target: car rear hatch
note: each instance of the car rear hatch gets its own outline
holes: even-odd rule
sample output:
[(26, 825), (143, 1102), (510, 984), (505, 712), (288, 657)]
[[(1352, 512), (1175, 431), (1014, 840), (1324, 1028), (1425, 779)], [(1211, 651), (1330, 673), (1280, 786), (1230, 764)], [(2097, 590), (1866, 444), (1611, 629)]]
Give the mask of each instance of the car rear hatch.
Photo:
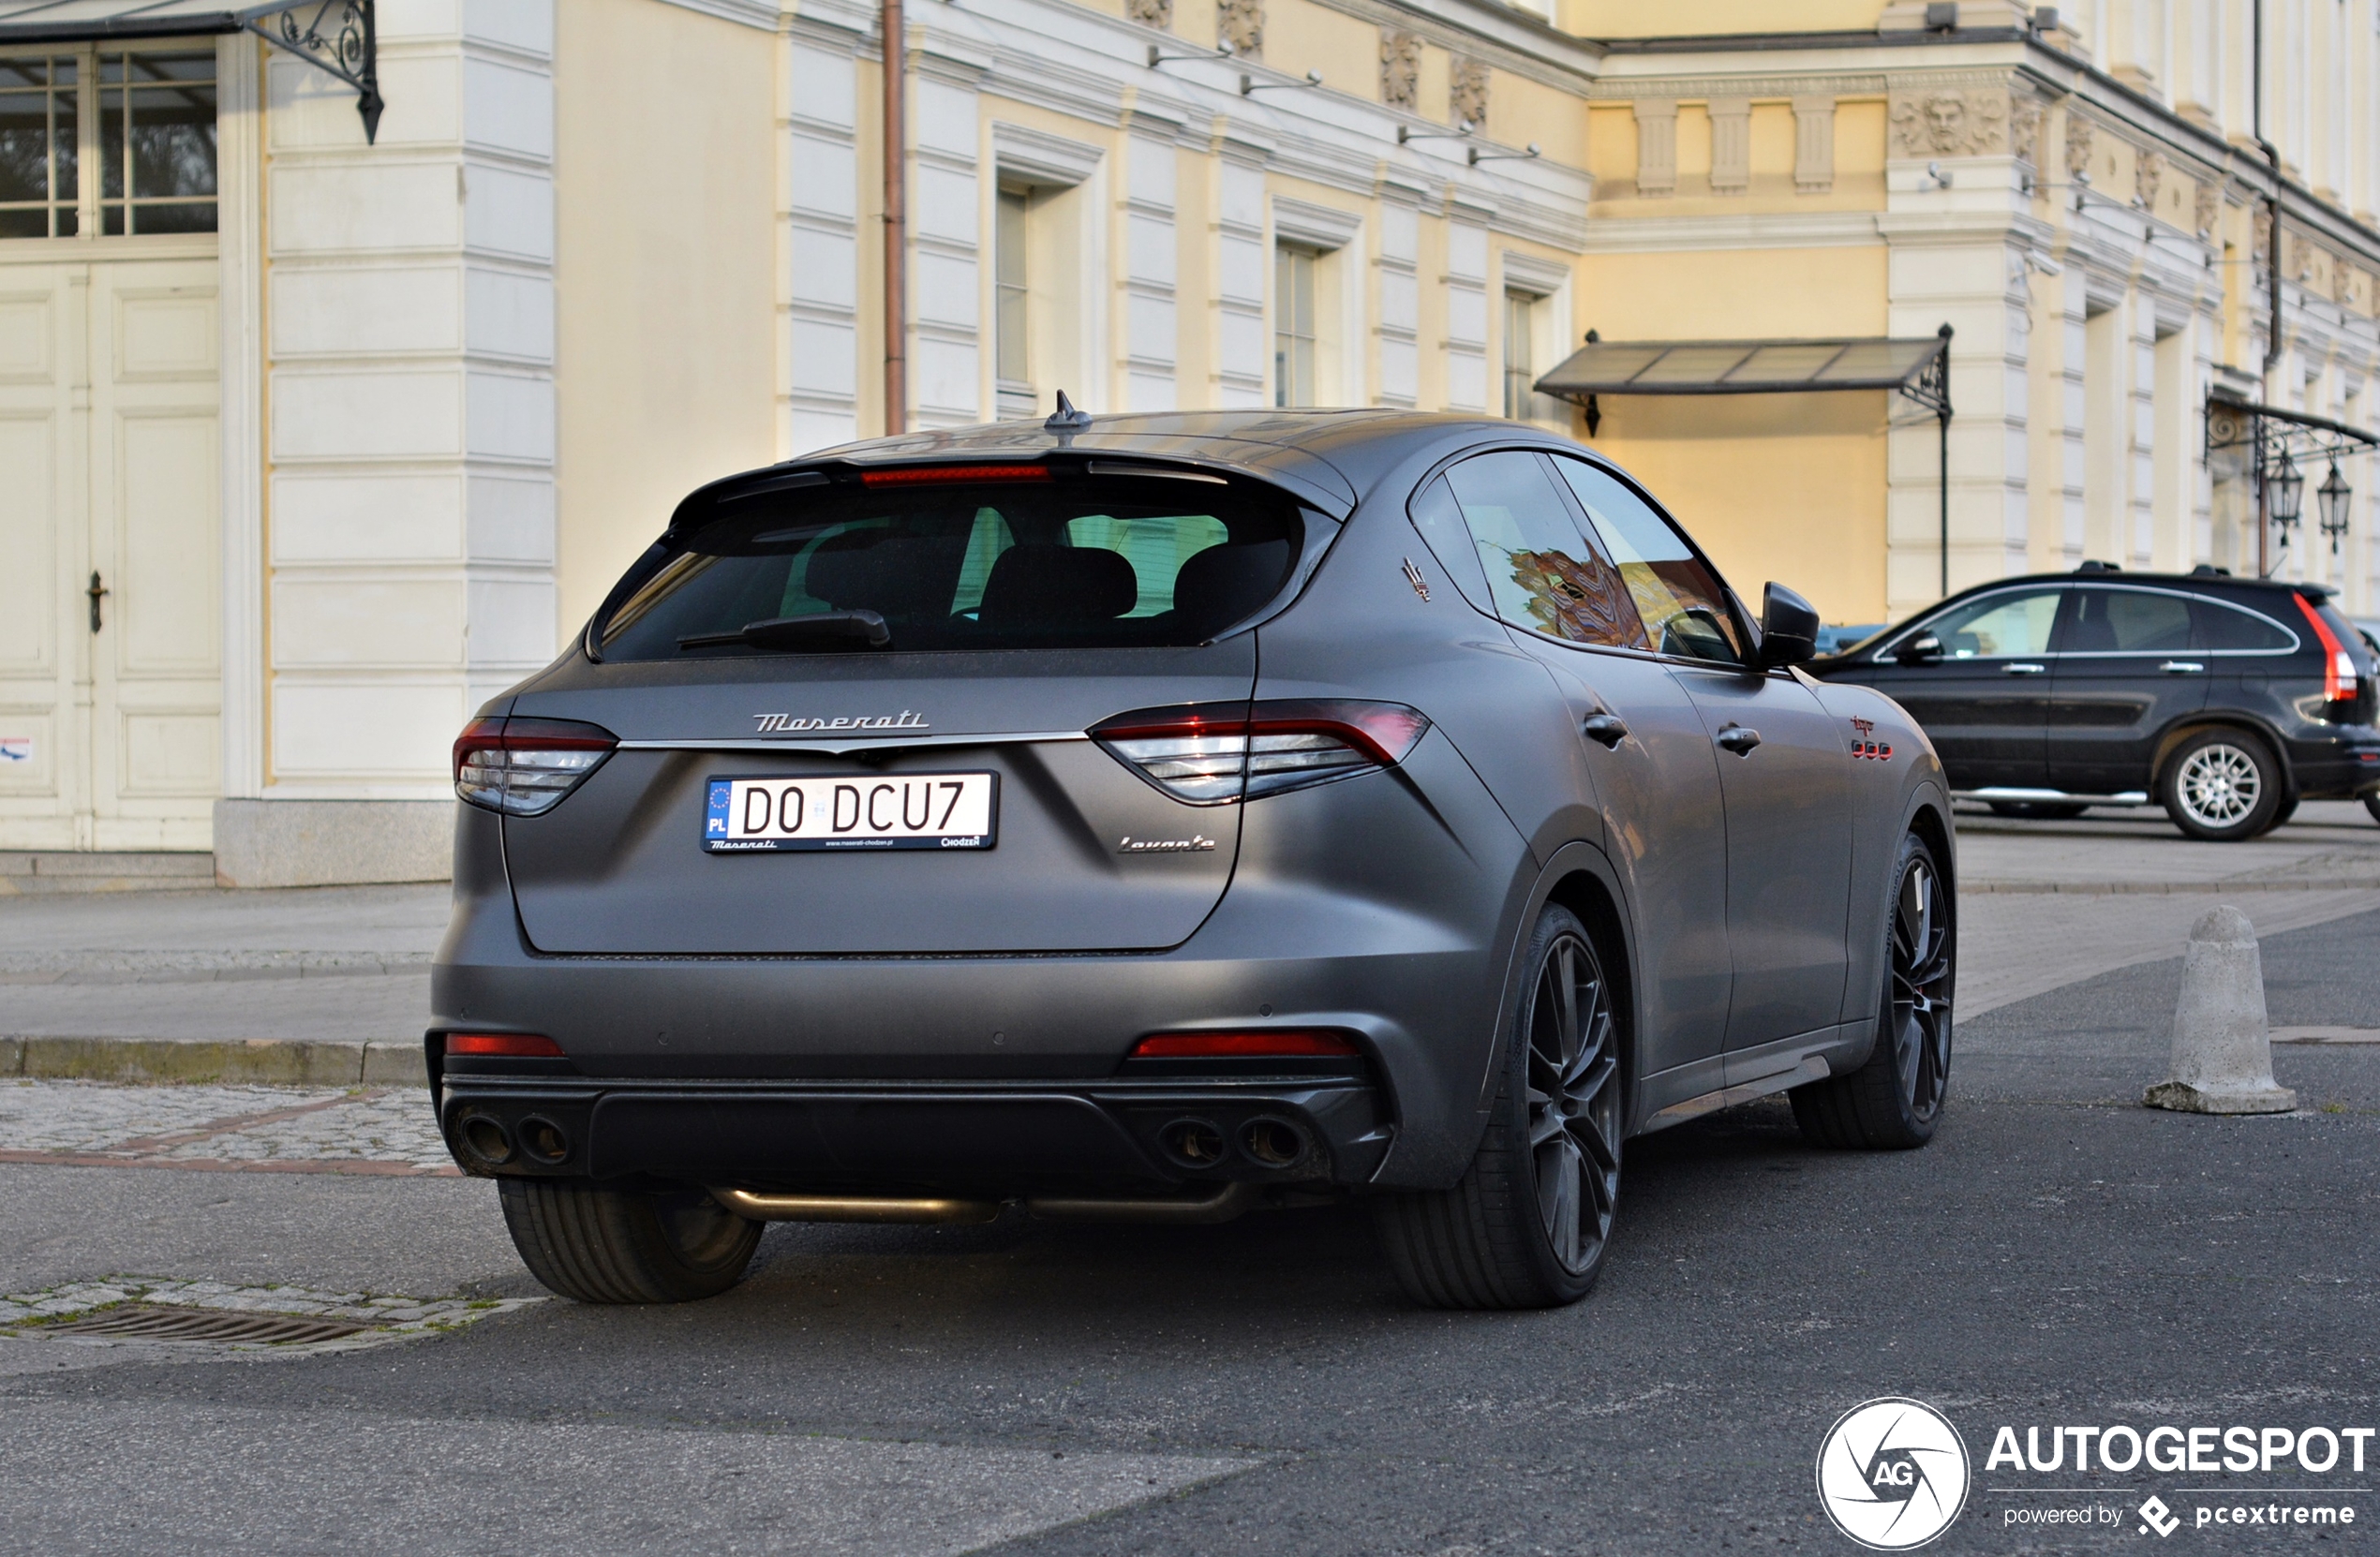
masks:
[(1253, 622), (1296, 587), (1334, 526), (1271, 486), (1237, 479), (1046, 461), (960, 472), (921, 466), (793, 483), (783, 473), (719, 492), (629, 576), (589, 630), (601, 662), (575, 656), (517, 697), (508, 716), (516, 731), (590, 725), (618, 745), (549, 810), (504, 817), (506, 859), (524, 931), (540, 952), (585, 955), (947, 955), (1161, 949), (1185, 941), (1221, 898), (1237, 855), (1239, 806), (1180, 799), (1086, 734), (1114, 714), (1165, 704), (1244, 709), (1257, 674)]

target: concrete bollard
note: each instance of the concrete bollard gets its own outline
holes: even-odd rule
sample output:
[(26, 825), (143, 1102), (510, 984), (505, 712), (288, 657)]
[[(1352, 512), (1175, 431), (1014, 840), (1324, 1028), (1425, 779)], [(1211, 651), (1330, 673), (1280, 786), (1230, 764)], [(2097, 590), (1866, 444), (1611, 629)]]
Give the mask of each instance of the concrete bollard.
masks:
[(2170, 1078), (2149, 1089), (2143, 1102), (2150, 1107), (2212, 1114), (2287, 1113), (2296, 1107), (2296, 1093), (2278, 1085), (2273, 1077), (2258, 944), (2251, 922), (2239, 909), (2226, 905), (2209, 911), (2191, 930), (2173, 1031)]

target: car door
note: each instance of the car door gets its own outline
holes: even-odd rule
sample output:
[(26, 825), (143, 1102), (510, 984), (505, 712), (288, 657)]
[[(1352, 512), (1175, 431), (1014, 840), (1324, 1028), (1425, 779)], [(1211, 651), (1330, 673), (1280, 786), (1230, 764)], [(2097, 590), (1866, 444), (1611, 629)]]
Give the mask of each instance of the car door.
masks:
[(2048, 786), (2074, 794), (2105, 795), (2148, 792), (2158, 736), (2179, 719), (2204, 708), (2210, 690), (2209, 659), (2196, 645), (2190, 595), (2182, 591), (2119, 585), (2079, 584), (2070, 589), (2060, 610), (2045, 732)]
[(1451, 467), (1441, 479), (1465, 528), (1463, 559), (1445, 559), (1448, 571), (1481, 609), (1506, 623), (1513, 643), (1543, 666), (1569, 710), (1559, 761), (1577, 766), (1594, 797), (1607, 851), (1629, 897), (1642, 977), (1643, 1065), (1648, 1072), (1718, 1056), (1723, 1042), (1732, 982), (1725, 907), (1727, 873), (1723, 801), (1714, 750), (1695, 709), (1662, 663), (1652, 656), (1623, 581), (1586, 538), (1540, 454), (1516, 449), (1475, 456)]
[(1645, 496), (1613, 473), (1583, 460), (1553, 456), (1553, 465), (1621, 576), (1651, 644), (1698, 713), (1719, 772), (1725, 817), (1728, 935), (1733, 983), (1724, 1043), (1731, 1053), (1828, 1027), (1840, 1017), (1847, 963), (1846, 938), (1852, 856), (1849, 730), (1824, 712), (1814, 693), (1791, 672), (1759, 670), (1748, 632), (1721, 581), (1687, 538)]
[[(2049, 651), (2064, 585), (2036, 585), (1989, 591), (1956, 603), (1934, 618), (1911, 624), (1877, 650), (1865, 654), (1856, 678), (1899, 702), (1932, 740), (1954, 790), (1968, 792), (1990, 788), (2039, 790), (2049, 787), (2045, 735), (2054, 660)], [(1912, 648), (1930, 633), (1941, 647), (1930, 654), (1917, 655)]]

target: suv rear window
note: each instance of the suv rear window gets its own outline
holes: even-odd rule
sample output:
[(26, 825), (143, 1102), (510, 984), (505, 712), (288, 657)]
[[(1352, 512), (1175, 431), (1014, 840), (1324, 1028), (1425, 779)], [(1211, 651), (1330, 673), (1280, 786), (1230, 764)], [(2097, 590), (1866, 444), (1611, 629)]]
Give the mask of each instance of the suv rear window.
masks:
[(600, 643), (606, 660), (649, 660), (847, 649), (890, 652), (1187, 645), (1203, 642), (1270, 602), (1289, 576), (1303, 533), (1296, 504), (1270, 489), (1234, 482), (1153, 477), (1078, 477), (1056, 471), (1049, 478), (964, 482), (915, 482), (877, 488), (810, 488), (721, 499), (721, 512), (603, 623)]

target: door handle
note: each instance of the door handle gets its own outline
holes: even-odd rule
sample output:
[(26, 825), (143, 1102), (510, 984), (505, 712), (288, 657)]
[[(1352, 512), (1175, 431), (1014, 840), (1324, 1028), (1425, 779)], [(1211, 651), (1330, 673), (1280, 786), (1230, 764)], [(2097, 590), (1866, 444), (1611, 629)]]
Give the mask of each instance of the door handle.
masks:
[(1620, 718), (1608, 712), (1599, 712), (1584, 718), (1581, 726), (1582, 734), (1603, 745), (1608, 749), (1615, 749), (1628, 735), (1628, 727)]
[(2203, 674), (2206, 668), (2202, 662), (2191, 661), (2168, 660), (2160, 665), (2160, 670), (2167, 674), (2179, 675)]
[(1715, 738), (1718, 745), (1741, 756), (1747, 755), (1763, 741), (1757, 730), (1732, 724), (1719, 732)]
[(95, 634), (103, 630), (101, 600), (112, 592), (103, 586), (101, 573), (94, 570), (85, 592), (89, 601), (89, 629)]
[(2045, 674), (2047, 669), (2046, 665), (2039, 662), (2011, 662), (2003, 665), (2003, 674), (2013, 675), (2029, 675)]

